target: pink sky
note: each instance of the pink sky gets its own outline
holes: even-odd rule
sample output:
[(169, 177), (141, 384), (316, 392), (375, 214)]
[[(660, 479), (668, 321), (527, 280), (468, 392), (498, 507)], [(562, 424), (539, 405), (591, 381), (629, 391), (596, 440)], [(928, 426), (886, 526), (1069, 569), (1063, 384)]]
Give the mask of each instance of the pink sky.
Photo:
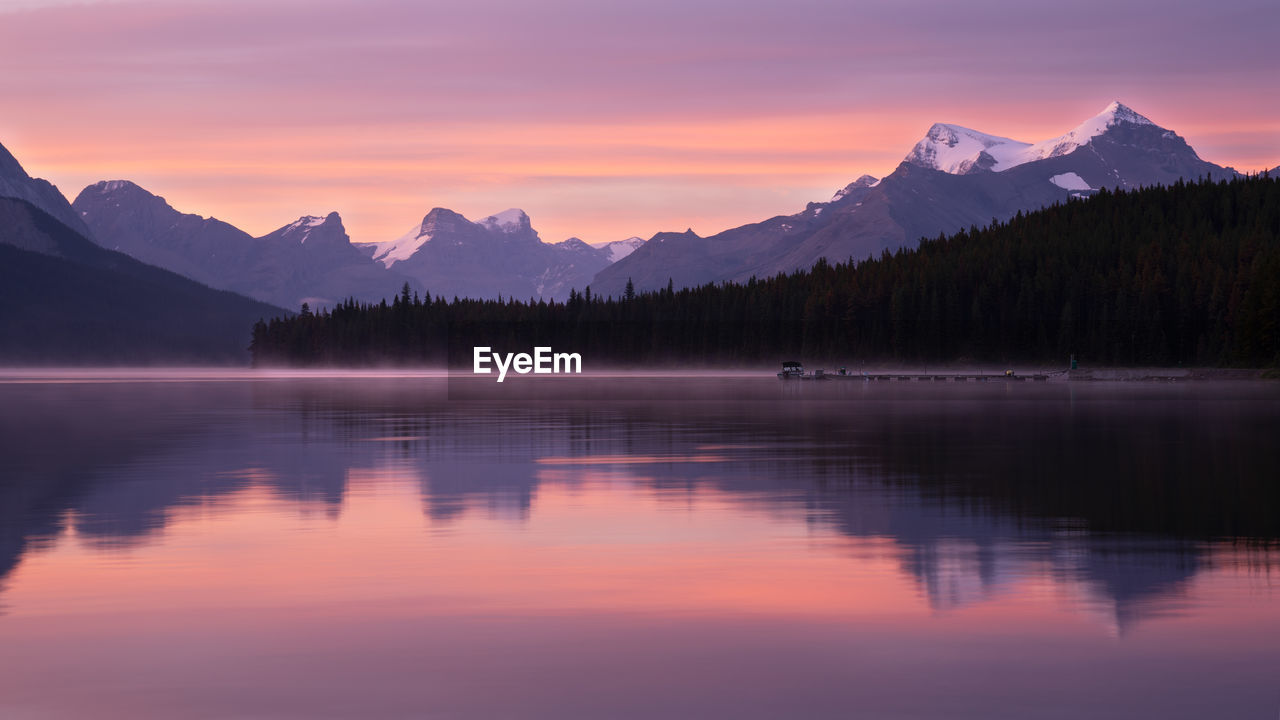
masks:
[(70, 198), (98, 179), (132, 179), (183, 211), (215, 216), (260, 236), (305, 214), (341, 213), (353, 241), (382, 241), (401, 235), (437, 205), (476, 219), (512, 206), (525, 209), (547, 242), (576, 236), (595, 243), (691, 227), (701, 235), (803, 208), (864, 173), (887, 175), (933, 122), (949, 122), (1029, 142), (1059, 135), (1117, 99), (1185, 137), (1204, 159), (1251, 172), (1280, 165), (1280, 107), (1274, 39), (1280, 32), (1280, 7), (1272, 0), (1233, 0), (1194, 4), (1136, 1), (1035, 2), (658, 0), (615, 2), (580, 0), (437, 2), (381, 0), (6, 0), (0, 12), (0, 140), (32, 174), (53, 180)]

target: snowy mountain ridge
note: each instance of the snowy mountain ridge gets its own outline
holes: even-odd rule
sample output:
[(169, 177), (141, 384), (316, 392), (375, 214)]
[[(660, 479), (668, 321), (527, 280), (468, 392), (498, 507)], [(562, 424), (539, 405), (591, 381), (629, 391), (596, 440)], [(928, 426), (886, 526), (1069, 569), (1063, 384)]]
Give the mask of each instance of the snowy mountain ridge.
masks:
[(325, 217), (311, 216), (303, 216), (293, 223), (277, 231), (281, 237), (288, 238), (291, 242), (296, 236), (298, 245), (305, 243), (310, 236), (313, 229), (322, 226), (327, 222), (332, 220), (340, 224), (338, 214), (334, 212)]
[(425, 217), (421, 223), (394, 240), (378, 242), (354, 242), (356, 246), (372, 252), (372, 258), (382, 263), (388, 268), (411, 257), (435, 236), (435, 225), (442, 215), (449, 215), (448, 220), (465, 222), (485, 230), (498, 232), (509, 235), (524, 232), (532, 233), (536, 238), (536, 232), (532, 230), (530, 218), (524, 210), (512, 208), (476, 221), (467, 220), (464, 216), (441, 208), (435, 208)]
[(609, 252), (608, 261), (611, 264), (629, 255), (645, 243), (645, 239), (638, 237), (633, 237), (623, 240), (591, 244), (592, 247)]
[(389, 268), (396, 263), (407, 259), (413, 255), (417, 250), (432, 239), (432, 235), (420, 223), (398, 238), (390, 241), (368, 243), (364, 242), (352, 243), (359, 247), (372, 250), (372, 258)]
[(861, 188), (869, 188), (876, 187), (881, 180), (868, 174), (864, 174), (835, 193), (829, 202), (832, 203), (836, 202), (851, 194), (855, 190)]
[(530, 217), (522, 210), (517, 208), (511, 208), (484, 218), (475, 223), (491, 229), (496, 229), (508, 233), (517, 232), (524, 228), (531, 227)]
[(1034, 144), (946, 123), (935, 124), (897, 167), (882, 179), (864, 175), (840, 190), (828, 202), (811, 202), (799, 213), (777, 216), (726, 230), (705, 238), (690, 234), (660, 233), (634, 252), (601, 270), (590, 282), (594, 293), (618, 296), (630, 280), (637, 291), (659, 290), (667, 286), (694, 287), (711, 282), (743, 282), (808, 268), (821, 258), (831, 263), (857, 261), (914, 246), (922, 238), (931, 238), (1095, 193), (1102, 188), (1132, 188), (1170, 184), (1184, 178), (1233, 178), (1237, 171), (1202, 160), (1180, 135), (1159, 125), (1116, 101), (1064, 134)]
[(933, 125), (923, 139), (915, 145), (904, 161), (911, 164), (952, 174), (961, 175), (984, 171), (1000, 172), (1034, 161), (1065, 155), (1087, 144), (1113, 127), (1122, 124), (1155, 126), (1150, 120), (1117, 101), (1110, 104), (1097, 115), (1085, 121), (1064, 135), (1033, 143), (1029, 143), (984, 133), (956, 125), (941, 123)]

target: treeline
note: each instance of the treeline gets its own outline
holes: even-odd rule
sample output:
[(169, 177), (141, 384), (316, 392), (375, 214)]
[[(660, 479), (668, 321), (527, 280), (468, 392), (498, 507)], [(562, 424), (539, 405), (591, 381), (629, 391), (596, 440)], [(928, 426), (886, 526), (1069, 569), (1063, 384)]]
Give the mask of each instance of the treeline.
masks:
[(1280, 181), (1263, 176), (1222, 182), (1194, 182), (1130, 191), (1100, 191), (1087, 200), (1075, 201), (921, 243), (918, 247), (855, 263), (819, 263), (810, 269), (765, 279), (612, 297), (573, 292), (567, 302), (422, 298), (407, 294), (376, 304), (343, 303), (333, 309), (257, 323), (251, 346), (255, 364), (470, 363), (472, 346), (527, 352), (534, 344), (582, 354), (588, 366), (615, 363), (743, 364), (794, 358), (804, 361), (869, 362), (1009, 361), (1065, 362), (1072, 353), (1091, 365), (1280, 365)]

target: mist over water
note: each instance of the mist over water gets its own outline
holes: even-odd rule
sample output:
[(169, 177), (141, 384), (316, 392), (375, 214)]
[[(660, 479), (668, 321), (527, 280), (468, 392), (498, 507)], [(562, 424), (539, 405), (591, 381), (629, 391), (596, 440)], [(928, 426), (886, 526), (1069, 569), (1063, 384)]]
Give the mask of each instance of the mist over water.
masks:
[(1263, 383), (782, 383), (771, 377), (520, 377), (502, 384), (429, 372), (278, 373), (187, 371), (5, 371), (0, 383), (0, 714), (7, 717), (938, 717), (1272, 717), (1279, 708), (1274, 677), (1280, 658), (1275, 546), (1280, 537), (1280, 386)]

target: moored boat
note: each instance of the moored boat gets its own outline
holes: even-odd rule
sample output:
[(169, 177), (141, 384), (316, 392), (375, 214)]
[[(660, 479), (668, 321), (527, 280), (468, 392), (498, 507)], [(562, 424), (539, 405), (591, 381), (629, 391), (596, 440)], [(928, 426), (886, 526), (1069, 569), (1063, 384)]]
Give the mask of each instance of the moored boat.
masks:
[(786, 361), (782, 363), (782, 370), (776, 374), (781, 379), (797, 379), (804, 376), (804, 369), (801, 363), (794, 361)]

